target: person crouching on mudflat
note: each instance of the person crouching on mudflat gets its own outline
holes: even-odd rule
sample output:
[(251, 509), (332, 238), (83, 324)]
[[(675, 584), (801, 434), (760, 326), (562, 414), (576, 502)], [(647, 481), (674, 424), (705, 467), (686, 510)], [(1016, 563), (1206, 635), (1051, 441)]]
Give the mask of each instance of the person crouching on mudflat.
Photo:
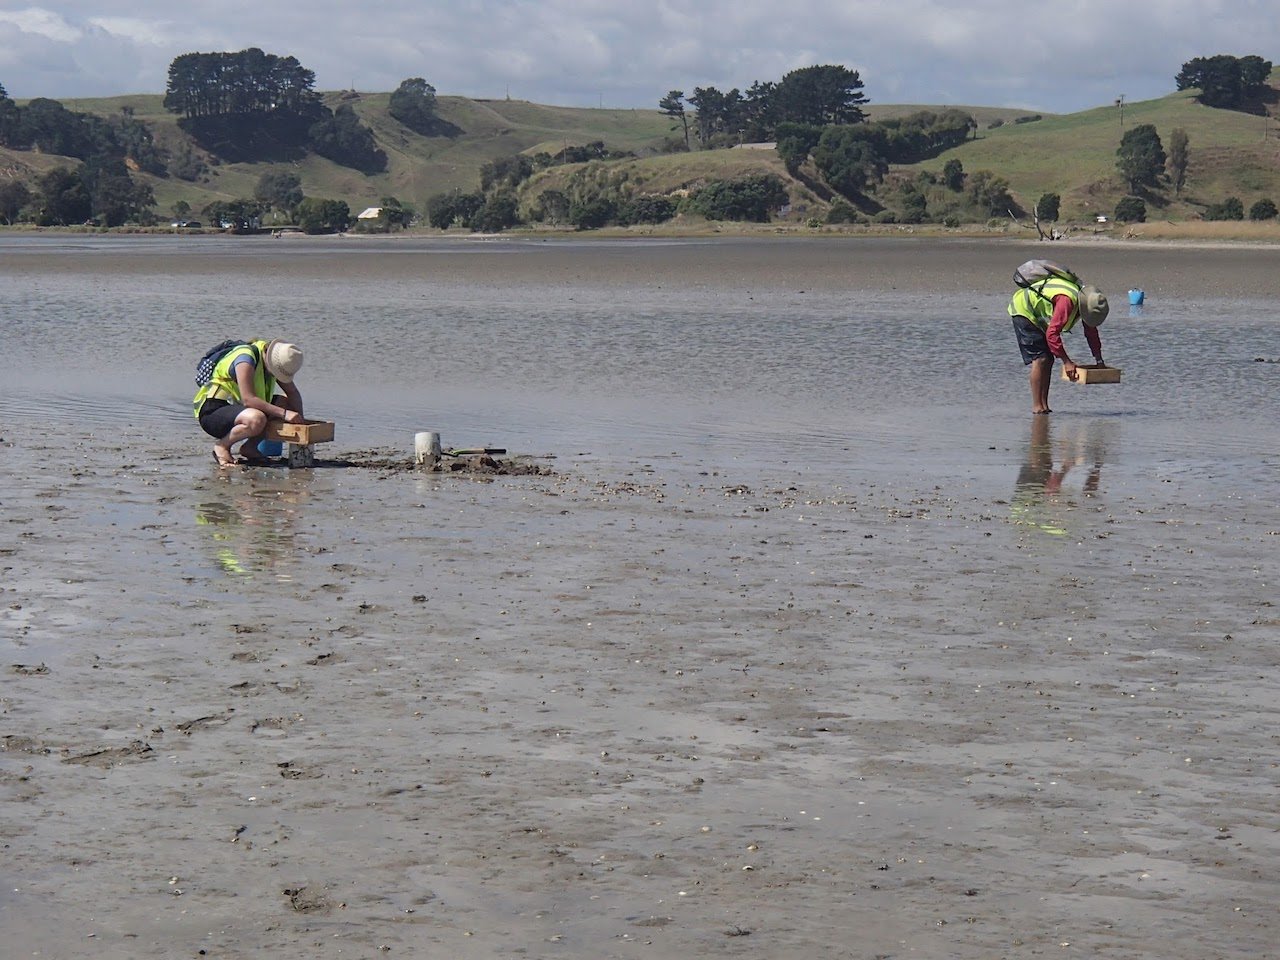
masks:
[(231, 349), (215, 364), (210, 381), (198, 389), (193, 400), (194, 413), (202, 429), (216, 439), (212, 452), (220, 467), (234, 466), (237, 462), (231, 448), (243, 441), (239, 452), (242, 463), (253, 464), (267, 459), (257, 452), (257, 442), (264, 432), (270, 418), (292, 423), (303, 422), (303, 399), (294, 379), (303, 362), (303, 352), (293, 344), (274, 339), (253, 341)]

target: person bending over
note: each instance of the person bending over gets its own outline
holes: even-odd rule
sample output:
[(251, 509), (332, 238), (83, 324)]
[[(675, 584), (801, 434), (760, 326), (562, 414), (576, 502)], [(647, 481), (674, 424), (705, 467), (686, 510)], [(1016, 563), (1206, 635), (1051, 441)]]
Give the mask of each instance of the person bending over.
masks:
[(1061, 336), (1075, 327), (1077, 321), (1083, 320), (1085, 336), (1096, 362), (1103, 366), (1101, 339), (1097, 329), (1110, 311), (1106, 297), (1093, 285), (1078, 285), (1064, 278), (1051, 277), (1030, 287), (1021, 288), (1015, 293), (1008, 307), (1023, 360), (1029, 367), (1029, 380), (1034, 414), (1050, 414), (1048, 397), (1054, 359), (1062, 360), (1066, 376), (1073, 381), (1077, 378), (1077, 366), (1068, 354)]

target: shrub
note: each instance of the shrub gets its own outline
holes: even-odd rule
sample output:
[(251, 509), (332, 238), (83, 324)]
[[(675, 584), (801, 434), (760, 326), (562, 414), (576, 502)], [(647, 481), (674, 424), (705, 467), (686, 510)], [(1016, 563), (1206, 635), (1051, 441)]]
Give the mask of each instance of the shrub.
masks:
[(925, 220), (927, 213), (927, 201), (924, 195), (915, 191), (905, 194), (903, 201), (903, 207), (902, 222), (916, 224), (921, 223)]
[(519, 223), (516, 200), (512, 195), (504, 192), (491, 196), (476, 213), (472, 220), (472, 228), (478, 232), (496, 233)]
[(343, 201), (308, 197), (301, 201), (296, 210), (296, 217), (300, 228), (308, 234), (319, 233), (336, 232), (345, 230), (350, 220), (349, 206)]
[(570, 206), (569, 215), (569, 221), (579, 230), (593, 229), (605, 226), (615, 217), (615, 205), (609, 198), (597, 196), (586, 200), (575, 202)]
[(431, 196), (428, 200), (426, 207), (426, 217), (431, 226), (444, 230), (457, 223), (468, 228), (472, 225), (472, 220), (485, 204), (485, 196), (479, 193), (465, 194), (450, 194), (442, 193)]
[(183, 143), (175, 150), (169, 162), (168, 169), (169, 173), (176, 178), (190, 182), (194, 182), (198, 180), (208, 172), (208, 166), (191, 148), (188, 144)]
[(1136, 223), (1146, 222), (1146, 208), (1145, 203), (1141, 198), (1134, 196), (1126, 196), (1118, 202), (1114, 212), (1114, 219), (1121, 222)]
[(1262, 221), (1272, 219), (1277, 217), (1278, 211), (1275, 203), (1268, 198), (1264, 198), (1253, 204), (1249, 212), (1249, 219), (1253, 221)]
[(950, 159), (944, 165), (942, 176), (942, 181), (948, 189), (954, 192), (959, 192), (964, 188), (965, 176), (961, 162), (955, 159)]
[(828, 224), (851, 223), (858, 223), (858, 214), (853, 206), (842, 200), (837, 200), (831, 206), (827, 213), (826, 220)]
[(689, 197), (689, 208), (695, 213), (712, 220), (768, 222), (771, 211), (777, 209), (787, 202), (788, 195), (781, 179), (776, 174), (766, 174), (738, 178), (727, 181), (713, 181)]
[(642, 196), (623, 203), (617, 211), (617, 221), (623, 225), (646, 224), (659, 224), (672, 219), (676, 213), (676, 204), (668, 197)]
[(1226, 221), (1233, 220), (1238, 221), (1244, 219), (1243, 203), (1236, 197), (1229, 197), (1221, 203), (1210, 206), (1206, 211), (1205, 216), (1207, 220)]
[(567, 221), (569, 217), (570, 205), (568, 198), (559, 190), (546, 190), (539, 194), (533, 214), (533, 219), (553, 224), (559, 224)]

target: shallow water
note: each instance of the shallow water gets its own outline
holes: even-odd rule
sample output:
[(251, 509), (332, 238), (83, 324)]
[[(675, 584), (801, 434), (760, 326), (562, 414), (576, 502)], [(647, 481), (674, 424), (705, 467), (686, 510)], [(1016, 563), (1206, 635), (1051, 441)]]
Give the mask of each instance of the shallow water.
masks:
[[(4, 290), (0, 319), (10, 358), (0, 390), (0, 419), (34, 416), (91, 424), (129, 423), (129, 429), (198, 448), (187, 409), (192, 358), (224, 336), (280, 335), (303, 344), (308, 364), (300, 380), (311, 414), (339, 423), (334, 449), (387, 446), (410, 450), (414, 431), (437, 430), (448, 445), (496, 445), (523, 452), (627, 457), (677, 453), (700, 461), (801, 459), (809, 470), (918, 471), (950, 477), (1007, 463), (1005, 448), (1027, 445), (1026, 379), (1005, 316), (1007, 264), (1044, 248), (893, 240), (850, 242), (637, 241), (633, 243), (423, 240), (240, 240), (225, 238), (58, 238), (0, 237)], [(1165, 279), (1171, 252), (1062, 250), (1077, 269), (1111, 283), (1113, 312), (1103, 331), (1106, 359), (1126, 370), (1121, 387), (1054, 384), (1055, 434), (1085, 439), (1114, 466), (1220, 481), (1223, 469), (1262, 482), (1275, 462), (1257, 470), (1280, 436), (1280, 365), (1254, 362), (1277, 357), (1273, 303), (1214, 284), (1215, 259), (1239, 267), (1235, 251), (1200, 252), (1204, 283), (1179, 272), (1167, 291), (1149, 283), (1147, 306), (1129, 316), (1121, 277)], [(1087, 359), (1082, 335), (1070, 335), (1068, 347)]]

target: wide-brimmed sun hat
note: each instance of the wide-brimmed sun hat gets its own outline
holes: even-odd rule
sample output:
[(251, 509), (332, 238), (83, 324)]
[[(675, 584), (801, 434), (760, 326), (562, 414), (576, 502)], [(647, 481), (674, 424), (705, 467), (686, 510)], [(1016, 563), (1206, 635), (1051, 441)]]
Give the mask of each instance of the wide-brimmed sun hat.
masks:
[(296, 345), (276, 339), (271, 341), (267, 346), (264, 356), (267, 369), (277, 381), (284, 383), (290, 383), (303, 364), (303, 353)]
[(1096, 286), (1086, 285), (1081, 288), (1079, 304), (1081, 317), (1085, 324), (1092, 327), (1100, 326), (1106, 318), (1109, 312), (1109, 305), (1106, 297)]

